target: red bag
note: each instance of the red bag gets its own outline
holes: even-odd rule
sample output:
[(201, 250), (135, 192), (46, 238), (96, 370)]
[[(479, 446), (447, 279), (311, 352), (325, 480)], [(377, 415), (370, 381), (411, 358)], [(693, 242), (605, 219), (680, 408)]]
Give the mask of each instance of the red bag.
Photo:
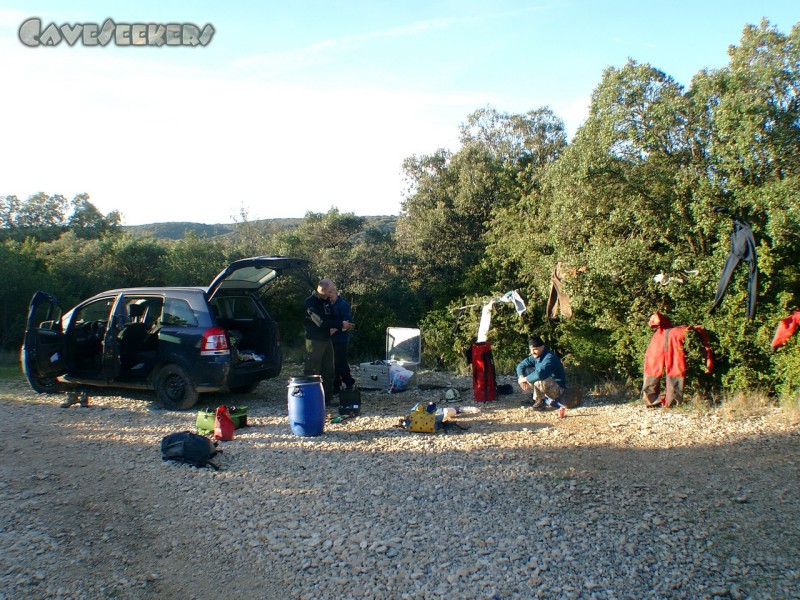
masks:
[(216, 409), (215, 420), (214, 437), (219, 440), (224, 441), (233, 441), (235, 425), (231, 418), (229, 410), (226, 406), (221, 406)]
[(490, 342), (477, 342), (472, 344), (471, 349), (472, 380), (473, 386), (473, 398), (475, 402), (480, 402), (495, 401), (496, 397), (496, 384), (494, 364)]

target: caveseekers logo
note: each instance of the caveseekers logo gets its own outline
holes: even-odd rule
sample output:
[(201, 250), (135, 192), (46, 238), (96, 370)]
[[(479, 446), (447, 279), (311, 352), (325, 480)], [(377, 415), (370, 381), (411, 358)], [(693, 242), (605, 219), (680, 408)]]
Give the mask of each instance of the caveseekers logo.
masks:
[(64, 40), (70, 47), (79, 42), (84, 46), (105, 46), (112, 41), (118, 46), (207, 46), (216, 30), (211, 24), (207, 24), (201, 29), (193, 24), (116, 23), (110, 18), (105, 20), (102, 25), (92, 23), (55, 25), (53, 22), (43, 29), (41, 18), (30, 18), (22, 23), (18, 33), (20, 41), (27, 46), (33, 47), (44, 46), (57, 46)]

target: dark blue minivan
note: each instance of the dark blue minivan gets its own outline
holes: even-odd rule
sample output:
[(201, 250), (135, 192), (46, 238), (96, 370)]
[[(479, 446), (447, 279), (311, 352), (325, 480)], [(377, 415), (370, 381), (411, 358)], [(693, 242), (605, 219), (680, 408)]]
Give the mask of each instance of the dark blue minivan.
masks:
[(197, 403), (199, 393), (223, 391), (244, 392), (253, 391), (260, 381), (278, 376), (283, 365), (279, 329), (260, 298), (259, 290), (286, 270), (307, 268), (306, 260), (281, 257), (254, 257), (236, 261), (220, 273), (208, 287), (146, 287), (109, 290), (89, 298), (63, 314), (56, 298), (47, 292), (36, 292), (30, 304), (21, 356), (22, 368), (32, 388), (39, 393), (56, 393), (71, 385), (122, 387), (155, 390), (159, 404), (165, 408), (183, 410)]

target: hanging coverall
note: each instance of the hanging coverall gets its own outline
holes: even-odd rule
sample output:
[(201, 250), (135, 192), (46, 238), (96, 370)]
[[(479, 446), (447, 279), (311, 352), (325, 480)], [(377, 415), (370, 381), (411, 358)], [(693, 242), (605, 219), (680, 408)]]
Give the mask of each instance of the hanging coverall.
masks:
[(661, 378), (666, 370), (666, 394), (663, 406), (672, 406), (683, 401), (684, 384), (686, 372), (684, 345), (686, 334), (690, 331), (696, 332), (700, 337), (706, 353), (706, 374), (711, 373), (713, 366), (713, 359), (706, 332), (701, 326), (684, 326), (674, 327), (667, 317), (657, 312), (650, 317), (649, 324), (655, 331), (646, 351), (644, 363), (643, 399), (648, 407), (661, 406), (660, 395)]
[(722, 207), (715, 207), (714, 210), (731, 216), (733, 229), (731, 234), (730, 251), (723, 268), (714, 301), (708, 312), (712, 314), (720, 304), (724, 296), (733, 274), (740, 261), (745, 261), (748, 266), (748, 279), (747, 316), (751, 321), (755, 315), (757, 296), (757, 258), (755, 240), (750, 225), (746, 222), (733, 215), (726, 209)]
[(788, 317), (781, 320), (778, 325), (773, 339), (771, 345), (773, 351), (785, 344), (792, 335), (793, 335), (800, 324), (800, 310), (796, 310)]

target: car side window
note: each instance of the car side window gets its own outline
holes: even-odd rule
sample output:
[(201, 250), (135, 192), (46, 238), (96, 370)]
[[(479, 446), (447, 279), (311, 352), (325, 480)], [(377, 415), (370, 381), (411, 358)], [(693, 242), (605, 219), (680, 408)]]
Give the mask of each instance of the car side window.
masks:
[(149, 326), (156, 322), (161, 320), (164, 301), (162, 297), (150, 297), (126, 296), (124, 300), (123, 316), (126, 323), (141, 323)]
[(167, 298), (165, 301), (162, 316), (162, 322), (164, 325), (181, 326), (197, 326), (198, 322), (196, 317), (190, 306), (186, 300), (174, 298)]
[(114, 298), (104, 298), (91, 303), (76, 311), (73, 321), (75, 322), (108, 321), (111, 309), (114, 303)]

